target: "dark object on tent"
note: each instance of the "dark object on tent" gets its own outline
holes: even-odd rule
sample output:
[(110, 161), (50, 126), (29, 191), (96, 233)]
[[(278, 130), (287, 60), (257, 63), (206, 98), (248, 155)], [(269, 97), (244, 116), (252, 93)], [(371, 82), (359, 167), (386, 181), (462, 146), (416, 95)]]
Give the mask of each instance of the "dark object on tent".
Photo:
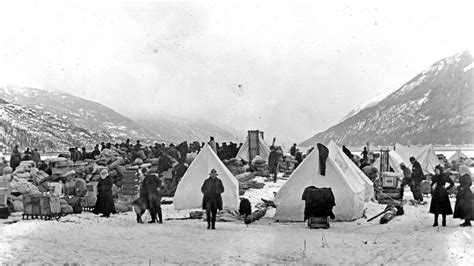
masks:
[(321, 175), (324, 176), (325, 176), (326, 170), (326, 161), (328, 157), (329, 153), (329, 151), (327, 147), (326, 147), (320, 143), (319, 144), (318, 142), (317, 147), (319, 151), (319, 170)]
[(343, 145), (342, 149), (343, 149), (344, 154), (346, 154), (352, 161), (353, 157), (353, 156), (351, 152), (347, 147)]
[(258, 220), (266, 214), (267, 208), (262, 208), (264, 209), (259, 209), (255, 211), (251, 214), (246, 217), (245, 220), (245, 224), (249, 224), (255, 222), (257, 220)]
[(304, 221), (312, 217), (329, 217), (332, 219), (336, 218), (332, 210), (335, 205), (335, 199), (333, 194), (331, 188), (318, 188), (314, 186), (309, 186), (303, 191), (302, 198), (305, 202)]
[(245, 217), (246, 217), (252, 213), (252, 208), (250, 202), (247, 198), (242, 198), (240, 202), (239, 210), (239, 214), (241, 215), (245, 215)]

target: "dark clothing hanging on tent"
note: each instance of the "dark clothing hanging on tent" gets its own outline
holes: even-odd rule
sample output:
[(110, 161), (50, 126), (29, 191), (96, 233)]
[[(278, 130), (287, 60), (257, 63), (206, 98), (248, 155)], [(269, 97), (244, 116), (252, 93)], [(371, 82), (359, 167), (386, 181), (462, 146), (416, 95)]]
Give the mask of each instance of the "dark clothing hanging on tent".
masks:
[(319, 151), (319, 171), (322, 176), (325, 176), (326, 170), (326, 161), (329, 155), (329, 151), (328, 148), (323, 145), (319, 143), (318, 142), (317, 147)]
[(314, 186), (309, 186), (303, 191), (302, 198), (305, 202), (304, 221), (312, 217), (329, 217), (332, 219), (336, 218), (332, 210), (335, 205), (335, 199), (333, 194), (331, 188), (318, 188)]

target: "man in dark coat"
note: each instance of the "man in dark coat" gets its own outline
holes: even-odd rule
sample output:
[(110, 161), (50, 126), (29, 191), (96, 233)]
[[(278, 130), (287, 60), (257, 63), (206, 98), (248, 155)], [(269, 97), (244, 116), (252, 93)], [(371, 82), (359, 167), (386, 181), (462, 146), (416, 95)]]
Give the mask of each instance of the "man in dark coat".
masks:
[(156, 223), (158, 214), (159, 224), (163, 223), (162, 217), (161, 202), (161, 180), (157, 174), (147, 174), (144, 179), (140, 191), (140, 198), (144, 199), (149, 210), (152, 220), (148, 223)]
[(222, 210), (222, 198), (221, 194), (224, 192), (224, 188), (223, 184), (221, 180), (217, 178), (217, 172), (214, 168), (210, 172), (210, 177), (205, 180), (201, 188), (203, 195), (202, 208), (206, 210), (207, 218), (207, 225), (208, 223), (207, 229), (215, 229), (215, 225), (217, 210)]
[(421, 165), (414, 157), (410, 157), (410, 161), (412, 165), (412, 174), (411, 176), (414, 183), (412, 193), (413, 191), (414, 198), (416, 201), (421, 202), (423, 201), (423, 196), (421, 190), (421, 182), (425, 179)]
[(414, 183), (411, 176), (412, 174), (410, 169), (402, 162), (401, 164), (400, 162), (400, 168), (401, 168), (403, 172), (403, 177), (404, 175), (402, 182), (400, 186), (400, 191), (401, 199), (403, 199), (404, 192), (404, 188), (407, 184), (409, 186), (414, 196), (415, 194)]
[(295, 142), (292, 147), (290, 149), (290, 154), (293, 156), (297, 155), (296, 154), (297, 149), (296, 146), (297, 146)]
[(273, 180), (275, 183), (277, 179), (278, 167), (279, 159), (279, 155), (275, 147), (273, 146), (270, 147), (271, 151), (269, 155), (268, 162), (269, 171), (273, 176)]
[(172, 161), (170, 157), (168, 156), (166, 151), (163, 151), (162, 155), (159, 159), (158, 164), (158, 173), (161, 174), (166, 171), (168, 171), (172, 166)]

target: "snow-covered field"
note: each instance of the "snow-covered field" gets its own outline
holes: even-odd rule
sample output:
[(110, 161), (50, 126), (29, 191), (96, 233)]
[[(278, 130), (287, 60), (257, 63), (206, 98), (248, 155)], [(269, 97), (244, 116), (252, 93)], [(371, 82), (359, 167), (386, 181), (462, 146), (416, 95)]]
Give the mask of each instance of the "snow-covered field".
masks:
[[(396, 217), (389, 224), (379, 225), (379, 218), (367, 223), (367, 218), (362, 218), (353, 222), (331, 223), (330, 229), (307, 229), (305, 223), (278, 223), (272, 220), (274, 209), (270, 210), (264, 218), (248, 226), (241, 222), (220, 222), (216, 224), (216, 230), (207, 230), (205, 221), (198, 220), (165, 220), (164, 224), (136, 224), (134, 213), (117, 214), (108, 219), (99, 217), (89, 213), (66, 216), (57, 221), (21, 220), (20, 212), (0, 223), (0, 263), (90, 263), (141, 264), (146, 265), (162, 263), (300, 263), (359, 264), (420, 264), (451, 265), (455, 264), (472, 265), (474, 258), (474, 229), (458, 227), (461, 221), (448, 218), (447, 227), (432, 227), (432, 216), (428, 212), (429, 204), (422, 206), (405, 205), (405, 215)], [(271, 199), (272, 195), (285, 181), (279, 180), (276, 184), (268, 182), (264, 190), (249, 190), (246, 194), (254, 203), (261, 197)], [(175, 211), (172, 205), (163, 205), (164, 218), (188, 217), (189, 211)], [(370, 217), (383, 210), (385, 206), (374, 203), (366, 203), (366, 216)], [(7, 222), (18, 221), (10, 224), (4, 224)]]

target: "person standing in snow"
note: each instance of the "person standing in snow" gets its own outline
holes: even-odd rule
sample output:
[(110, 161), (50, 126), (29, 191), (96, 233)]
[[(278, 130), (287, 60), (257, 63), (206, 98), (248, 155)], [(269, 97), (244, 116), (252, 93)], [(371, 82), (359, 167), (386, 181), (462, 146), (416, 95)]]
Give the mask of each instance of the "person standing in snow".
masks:
[(297, 144), (295, 142), (292, 147), (290, 149), (290, 153), (293, 157), (294, 156), (296, 155), (297, 147), (296, 148)]
[(472, 206), (472, 192), (470, 188), (472, 185), (472, 180), (471, 173), (469, 169), (466, 165), (459, 165), (460, 185), (456, 196), (456, 200), (453, 218), (458, 218), (466, 220), (461, 226), (465, 227), (466, 226), (471, 227), (471, 221), (469, 220), (474, 220), (472, 211), (474, 206)]
[(278, 171), (279, 155), (279, 154), (274, 146), (272, 146), (270, 147), (271, 151), (269, 155), (268, 162), (269, 171), (272, 176), (273, 174), (273, 179), (274, 183), (276, 183)]
[(146, 174), (141, 186), (140, 193), (140, 197), (144, 199), (148, 207), (152, 220), (148, 223), (156, 223), (157, 219), (158, 214), (158, 221), (161, 225), (163, 222), (162, 216), (161, 201), (161, 185), (162, 187), (161, 181), (157, 173), (153, 173), (151, 174)]
[(203, 192), (202, 208), (206, 210), (207, 220), (207, 229), (215, 229), (215, 226), (217, 210), (222, 210), (222, 197), (221, 195), (224, 191), (224, 187), (222, 182), (218, 177), (217, 179), (218, 174), (216, 170), (212, 169), (209, 174), (211, 176), (205, 180), (201, 188), (202, 194)]
[(98, 188), (98, 195), (96, 205), (93, 212), (94, 214), (98, 214), (102, 213), (104, 215), (100, 216), (108, 218), (112, 214), (116, 213), (113, 199), (113, 195), (112, 191), (113, 181), (109, 174), (107, 168), (100, 171), (101, 180), (99, 180), (97, 190)]
[(404, 188), (407, 184), (409, 186), (415, 198), (414, 188), (413, 190), (414, 183), (411, 176), (412, 175), (411, 171), (404, 163), (400, 163), (400, 168), (402, 169), (403, 173), (403, 178), (402, 182), (400, 186), (400, 194), (402, 200), (403, 198), (404, 192)]
[(212, 150), (217, 154), (217, 145), (215, 141), (213, 135), (212, 137), (211, 135), (210, 140), (208, 143)]
[[(451, 215), (453, 214), (449, 199), (448, 190), (454, 186), (454, 183), (452, 179), (444, 173), (444, 170), (442, 166), (438, 165), (435, 169), (436, 174), (432, 178), (432, 196), (429, 213), (434, 214), (434, 222), (433, 226), (438, 226), (438, 217), (440, 213), (442, 216), (442, 226), (445, 227), (446, 225), (446, 215)], [(446, 183), (450, 184), (447, 188), (445, 187)]]
[(421, 165), (414, 157), (409, 157), (410, 161), (412, 165), (412, 174), (411, 176), (414, 183), (412, 191), (414, 196), (414, 199), (419, 202), (423, 202), (423, 196), (421, 190), (421, 182), (425, 179)]

